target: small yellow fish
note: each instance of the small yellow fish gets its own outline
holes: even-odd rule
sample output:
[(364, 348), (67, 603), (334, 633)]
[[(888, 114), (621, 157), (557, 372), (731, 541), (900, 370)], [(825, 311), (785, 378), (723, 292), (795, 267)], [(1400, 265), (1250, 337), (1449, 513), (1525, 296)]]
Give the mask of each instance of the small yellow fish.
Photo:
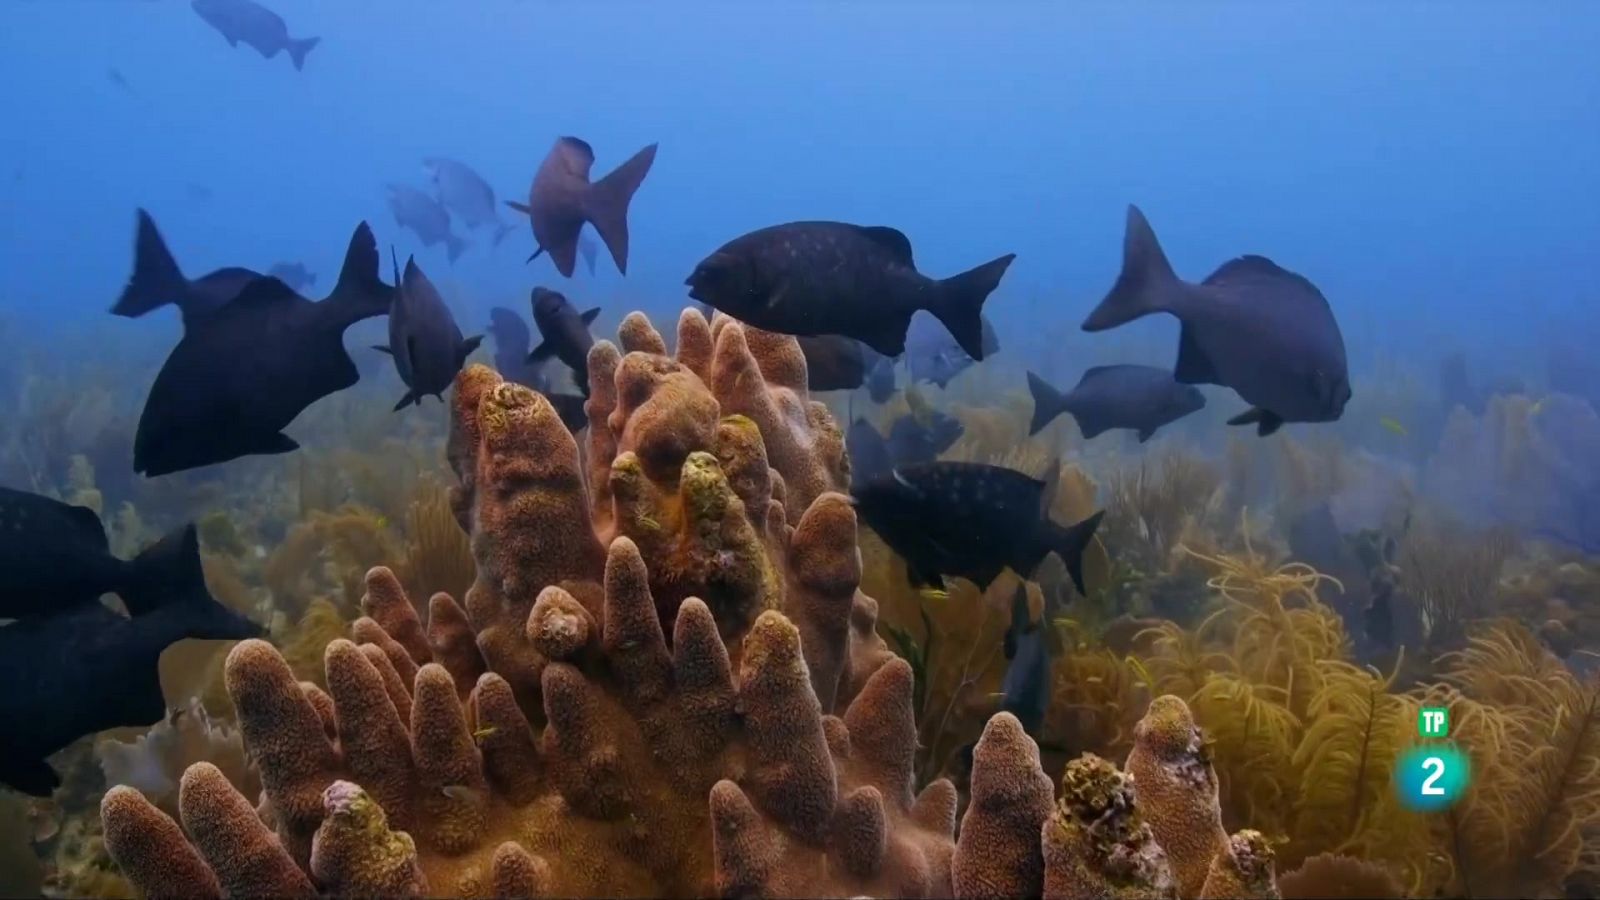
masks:
[(472, 735), (475, 741), (481, 743), (484, 739), (489, 737), (496, 733), (498, 729), (494, 726), (490, 726), (475, 730)]
[(1408, 431), (1399, 421), (1391, 417), (1385, 416), (1380, 418), (1379, 423), (1386, 429), (1400, 437), (1404, 437), (1408, 436)]
[(640, 516), (637, 520), (638, 524), (647, 529), (653, 531), (660, 531), (661, 527), (658, 521), (652, 517), (648, 516)]
[(943, 601), (949, 599), (949, 594), (947, 590), (931, 587), (922, 587), (918, 592), (921, 597), (925, 599)]
[(455, 784), (444, 786), (441, 790), (446, 797), (461, 802), (475, 803), (480, 798), (480, 793), (472, 788), (464, 785)]
[(389, 526), (389, 522), (386, 516), (380, 515), (376, 519), (376, 525), (381, 529), (385, 529)]

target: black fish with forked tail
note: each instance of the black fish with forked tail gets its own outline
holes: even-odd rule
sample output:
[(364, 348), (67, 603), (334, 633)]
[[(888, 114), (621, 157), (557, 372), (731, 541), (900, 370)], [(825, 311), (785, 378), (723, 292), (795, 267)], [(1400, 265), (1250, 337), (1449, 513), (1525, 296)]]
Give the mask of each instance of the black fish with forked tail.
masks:
[(600, 180), (592, 183), (589, 175), (595, 159), (592, 147), (580, 138), (567, 136), (559, 138), (536, 172), (529, 190), (528, 203), (505, 201), (508, 206), (528, 216), (537, 247), (529, 262), (547, 252), (562, 276), (572, 277), (580, 247), (580, 233), (585, 222), (591, 224), (607, 247), (620, 273), (626, 274), (630, 240), (627, 216), (631, 200), (652, 166), (658, 145), (648, 145)]
[(466, 360), (482, 341), (482, 335), (464, 338), (453, 315), (436, 288), (411, 257), (402, 274), (395, 259), (393, 264), (396, 287), (389, 316), (389, 345), (374, 348), (393, 357), (396, 369), (408, 391), (394, 407), (396, 411), (413, 404), (420, 405), (423, 396), (434, 395), (442, 400), (442, 393), (450, 387)]
[(1128, 209), (1122, 270), (1111, 290), (1083, 323), (1083, 330), (1096, 333), (1160, 311), (1174, 315), (1182, 324), (1174, 376), (1183, 384), (1215, 384), (1231, 388), (1253, 408), (1229, 421), (1229, 425), (1255, 424), (1259, 435), (1270, 435), (1286, 422), (1327, 422), (1339, 419), (1351, 396), (1344, 340), (1327, 300), (1311, 282), (1261, 256), (1246, 255), (1228, 261), (1200, 284), (1183, 281), (1175, 275), (1147, 220), (1136, 206)]
[(985, 358), (981, 314), (984, 302), (997, 286), (1015, 255), (1005, 255), (964, 273), (940, 281), (917, 271), (909, 239), (895, 228), (824, 221), (804, 221), (762, 228), (731, 240), (702, 261), (686, 279), (691, 297), (758, 328), (798, 336), (835, 335), (857, 338), (879, 353), (895, 357), (905, 352), (912, 317), (919, 309), (932, 312), (973, 360)]
[(221, 305), (204, 313), (185, 308), (184, 335), (158, 372), (135, 430), (134, 470), (151, 477), (228, 461), (244, 456), (288, 453), (299, 445), (281, 431), (314, 402), (356, 384), (360, 375), (342, 344), (345, 330), (356, 322), (387, 313), (393, 290), (378, 276), (378, 255), (371, 229), (363, 221), (351, 237), (337, 283), (329, 297), (318, 303), (298, 295), (275, 277), (258, 277)]
[(260, 272), (237, 266), (220, 268), (192, 280), (184, 275), (150, 214), (145, 209), (138, 209), (137, 216), (134, 267), (127, 283), (111, 311), (118, 316), (137, 318), (168, 304), (177, 306), (186, 325), (221, 308), (236, 297), (249, 284), (262, 277)]
[(1178, 382), (1170, 371), (1156, 367), (1139, 365), (1113, 365), (1090, 368), (1071, 391), (1063, 393), (1032, 372), (1027, 373), (1029, 389), (1035, 403), (1029, 434), (1036, 434), (1063, 412), (1073, 416), (1084, 438), (1091, 439), (1109, 430), (1124, 429), (1135, 431), (1141, 443), (1148, 441), (1159, 428), (1204, 408), (1206, 400), (1198, 388)]
[(1059, 464), (1041, 481), (1011, 469), (979, 463), (937, 462), (898, 468), (865, 484), (852, 486), (853, 502), (860, 518), (906, 561), (912, 587), (941, 586), (945, 575), (967, 578), (984, 589), (1007, 567), (1028, 578), (1048, 554), (1060, 556), (1078, 592), (1083, 593), (1083, 554), (1103, 516), (1103, 511), (1069, 527), (1052, 521), (1047, 513), (1059, 479)]
[(597, 307), (579, 313), (563, 294), (541, 287), (534, 287), (530, 299), (534, 321), (542, 338), (541, 343), (531, 350), (527, 358), (528, 364), (541, 364), (554, 357), (571, 369), (573, 381), (582, 395), (587, 396), (590, 391), (587, 364), (587, 355), (594, 342), (589, 329), (601, 310)]
[[(75, 739), (114, 727), (149, 727), (163, 716), (166, 708), (157, 663), (164, 648), (184, 638), (234, 640), (260, 636), (263, 630), (243, 616), (219, 604), (206, 589), (194, 526), (177, 531), (127, 562), (110, 556), (101, 522), (92, 511), (21, 492), (0, 489), (0, 551), (0, 616), (20, 618), (0, 629), (0, 723), (0, 782), (32, 796), (48, 796), (61, 782), (46, 758)], [(116, 591), (130, 614), (125, 616), (98, 602), (100, 593)]]

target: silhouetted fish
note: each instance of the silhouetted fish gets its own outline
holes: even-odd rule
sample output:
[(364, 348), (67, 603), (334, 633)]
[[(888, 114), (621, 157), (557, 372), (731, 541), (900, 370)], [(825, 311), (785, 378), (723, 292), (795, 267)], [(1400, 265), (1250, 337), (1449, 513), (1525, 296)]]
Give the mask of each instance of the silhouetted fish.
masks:
[(541, 287), (535, 287), (530, 294), (534, 320), (543, 340), (528, 354), (528, 362), (536, 365), (553, 357), (559, 360), (572, 371), (573, 379), (580, 392), (586, 397), (589, 391), (587, 355), (594, 342), (589, 329), (601, 309), (593, 308), (580, 314), (561, 293)]
[(1008, 662), (1003, 677), (1001, 689), (1003, 710), (1016, 716), (1026, 732), (1037, 740), (1041, 739), (1045, 717), (1051, 700), (1052, 671), (1056, 645), (1050, 632), (1054, 628), (1048, 608), (1043, 611), (1042, 622), (1033, 622), (1029, 606), (1026, 585), (1019, 583), (1013, 595), (1010, 624), (1004, 636), (1003, 652)]
[(260, 273), (241, 267), (224, 267), (191, 281), (183, 275), (149, 213), (139, 208), (137, 216), (134, 270), (112, 310), (115, 315), (136, 318), (169, 303), (178, 305), (186, 326), (198, 318), (212, 313), (234, 299), (248, 285), (261, 277)]
[(544, 396), (550, 401), (564, 425), (575, 435), (587, 426), (589, 421), (585, 409), (586, 400), (585, 396), (560, 393), (544, 392)]
[(492, 229), (492, 245), (497, 246), (515, 227), (500, 220), (494, 190), (485, 179), (469, 166), (456, 160), (440, 157), (428, 157), (422, 161), (431, 171), (439, 202), (470, 228), (488, 227)]
[(1273, 434), (1284, 422), (1325, 422), (1339, 419), (1351, 395), (1343, 337), (1327, 301), (1311, 282), (1259, 255), (1231, 259), (1199, 285), (1182, 281), (1174, 274), (1148, 222), (1137, 207), (1129, 206), (1122, 270), (1113, 288), (1084, 322), (1084, 331), (1102, 331), (1152, 313), (1167, 311), (1182, 322), (1175, 377), (1182, 384), (1217, 384), (1233, 389), (1254, 408), (1230, 420), (1228, 424), (1256, 424), (1259, 435)]
[(393, 356), (398, 374), (409, 390), (394, 407), (396, 411), (408, 405), (419, 405), (423, 396), (432, 395), (442, 399), (442, 392), (450, 387), (468, 357), (481, 343), (482, 335), (464, 338), (451, 312), (436, 289), (411, 257), (402, 276), (396, 260), (394, 266), (397, 285), (389, 315), (389, 345), (374, 348)]
[(295, 293), (276, 278), (260, 277), (221, 307), (203, 316), (185, 316), (185, 333), (158, 373), (139, 422), (134, 445), (134, 470), (153, 477), (251, 455), (288, 453), (299, 446), (281, 431), (313, 402), (357, 383), (359, 373), (343, 347), (342, 334), (352, 323), (388, 312), (392, 289), (379, 278), (377, 249), (370, 229), (364, 221), (352, 235), (337, 284), (328, 298), (317, 304)]
[(562, 276), (570, 278), (574, 272), (580, 232), (585, 221), (591, 224), (607, 246), (620, 273), (626, 274), (629, 247), (628, 208), (631, 200), (652, 165), (658, 145), (648, 145), (601, 180), (591, 183), (589, 175), (595, 158), (590, 144), (571, 136), (559, 138), (535, 174), (526, 204), (506, 200), (507, 205), (529, 216), (537, 248), (529, 262), (547, 251)]
[[(48, 796), (61, 782), (45, 758), (78, 738), (111, 728), (150, 726), (164, 716), (166, 707), (159, 681), (158, 662), (164, 648), (183, 638), (235, 640), (259, 636), (263, 631), (249, 620), (217, 603), (206, 590), (194, 527), (187, 527), (140, 554), (120, 576), (132, 617), (125, 617), (97, 602), (89, 592), (99, 587), (87, 578), (62, 573), (56, 582), (35, 579), (44, 574), (39, 564), (23, 561), (19, 569), (9, 566), (28, 547), (65, 564), (77, 559), (96, 574), (111, 574), (117, 562), (105, 551), (103, 531), (97, 549), (86, 518), (100, 524), (91, 512), (56, 512), (63, 536), (80, 555), (10, 532), (0, 539), (0, 556), (8, 561), (0, 578), (18, 578), (10, 588), (32, 577), (41, 591), (62, 591), (54, 614), (24, 618), (0, 629), (0, 723), (0, 782), (34, 796)], [(15, 540), (28, 542), (20, 549), (9, 546)]]
[(906, 562), (912, 587), (943, 585), (943, 575), (963, 576), (985, 589), (1006, 567), (1028, 578), (1047, 554), (1059, 555), (1079, 592), (1083, 594), (1082, 555), (1103, 515), (1102, 511), (1070, 527), (1059, 526), (1047, 516), (1059, 477), (1058, 465), (1044, 482), (1007, 468), (968, 462), (938, 462), (900, 468), (851, 491), (858, 514)]
[(887, 402), (893, 395), (897, 387), (893, 359), (878, 354), (874, 351), (876, 358), (867, 375), (866, 382), (869, 398), (875, 403), (882, 404)]
[(487, 330), (495, 343), (494, 360), (496, 369), (503, 378), (542, 392), (548, 390), (548, 380), (544, 374), (542, 365), (529, 363), (527, 359), (531, 343), (531, 331), (522, 317), (512, 310), (500, 307), (490, 309), (490, 323)]
[(846, 436), (853, 485), (861, 485), (889, 474), (893, 468), (933, 462), (962, 436), (964, 428), (958, 419), (930, 409), (923, 415), (902, 415), (891, 424), (889, 436), (886, 440), (868, 421), (858, 418), (853, 422)]
[(1067, 411), (1075, 419), (1084, 438), (1092, 438), (1108, 430), (1127, 429), (1135, 431), (1141, 443), (1149, 440), (1160, 427), (1204, 408), (1206, 399), (1195, 386), (1178, 383), (1169, 370), (1141, 365), (1113, 365), (1090, 368), (1071, 391), (1063, 394), (1032, 372), (1027, 373), (1029, 388), (1035, 404), (1029, 434), (1036, 434), (1058, 415)]
[(268, 270), (267, 275), (277, 278), (294, 291), (299, 292), (311, 287), (316, 282), (316, 275), (308, 271), (306, 267), (300, 262), (288, 263), (281, 262), (274, 265)]
[[(972, 356), (965, 352), (946, 329), (929, 316), (914, 316), (907, 334), (905, 359), (912, 383), (929, 382), (943, 388), (958, 375), (976, 362)], [(1000, 349), (997, 336), (987, 318), (981, 317), (982, 336), (981, 343), (984, 358), (991, 356)]]
[(112, 556), (102, 522), (94, 511), (30, 493), (0, 487), (0, 620), (53, 615), (73, 606), (96, 602), (101, 595), (115, 592), (132, 614), (139, 615), (156, 607), (166, 595), (194, 587), (184, 582), (190, 574), (185, 560), (168, 553), (175, 545), (172, 541), (162, 542), (129, 562)]
[(409, 185), (391, 183), (387, 185), (389, 205), (397, 224), (414, 232), (428, 248), (442, 243), (446, 249), (449, 261), (453, 263), (465, 249), (466, 243), (451, 230), (450, 216), (445, 206), (424, 192)]
[(946, 280), (933, 280), (916, 271), (909, 239), (893, 228), (811, 220), (763, 228), (730, 241), (700, 263), (686, 280), (691, 297), (761, 329), (792, 335), (837, 335), (857, 338), (879, 352), (894, 357), (904, 352), (912, 315), (923, 308), (938, 318), (973, 359), (983, 358), (981, 306), (997, 285), (1014, 256), (1008, 255)]
[(862, 488), (881, 478), (887, 477), (893, 472), (894, 462), (885, 439), (865, 418), (856, 418), (846, 433), (846, 445), (849, 459), (852, 489)]
[(870, 367), (881, 358), (879, 354), (852, 338), (836, 336), (802, 336), (797, 339), (807, 364), (807, 387), (812, 391), (852, 390), (861, 387), (865, 381)]
[(287, 51), (297, 72), (302, 69), (307, 55), (320, 41), (319, 36), (295, 40), (289, 36), (287, 25), (281, 17), (253, 0), (192, 0), (191, 6), (200, 17), (225, 37), (231, 47), (235, 47), (241, 41), (254, 48), (264, 57), (270, 59), (281, 51)]

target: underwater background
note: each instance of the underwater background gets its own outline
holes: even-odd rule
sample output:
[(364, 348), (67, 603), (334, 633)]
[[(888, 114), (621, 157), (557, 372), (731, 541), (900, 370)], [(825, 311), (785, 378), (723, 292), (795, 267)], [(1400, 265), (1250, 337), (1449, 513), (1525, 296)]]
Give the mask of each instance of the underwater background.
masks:
[[(838, 4), (271, 2), (293, 37), (320, 36), (301, 69), (227, 40), (185, 2), (31, 2), (0, 9), (5, 128), (0, 154), (0, 485), (90, 507), (122, 559), (187, 522), (197, 523), (210, 593), (265, 626), (298, 707), (354, 708), (337, 639), (383, 648), (397, 689), (394, 726), (419, 799), (387, 818), (417, 843), (378, 883), (345, 882), (311, 857), (313, 836), (360, 857), (360, 839), (331, 833), (334, 773), (380, 792), (348, 771), (356, 727), (326, 712), (327, 759), (293, 777), (251, 743), (266, 719), (237, 702), (227, 642), (183, 640), (162, 655), (163, 722), (84, 737), (51, 759), (65, 785), (47, 800), (0, 790), (0, 895), (127, 896), (150, 874), (110, 850), (100, 803), (114, 784), (131, 786), (203, 844), (178, 796), (190, 765), (210, 761), (233, 786), (318, 889), (487, 895), (508, 886), (570, 894), (804, 893), (815, 858), (840, 856), (838, 894), (1037, 894), (1055, 884), (1070, 844), (1038, 846), (1042, 823), (1082, 816), (1082, 781), (1123, 777), (1074, 761), (1087, 751), (1133, 772), (1174, 695), (1206, 736), (1196, 758), (1215, 769), (1219, 839), (1198, 852), (1167, 849), (1178, 896), (1196, 895), (1220, 847), (1238, 860), (1255, 832), (1284, 896), (1596, 896), (1600, 842), (1600, 317), (1596, 313), (1600, 10), (1573, 3)], [(150, 211), (185, 274), (299, 261), (317, 277), (308, 297), (332, 291), (352, 225), (370, 222), (383, 260), (415, 254), (466, 336), (484, 333), (495, 306), (527, 313), (531, 287), (561, 289), (615, 348), (590, 355), (589, 429), (573, 437), (517, 435), (488, 448), (475, 397), (531, 430), (483, 368), (495, 359), (487, 340), (441, 402), (392, 411), (404, 388), (373, 318), (344, 335), (361, 382), (311, 406), (287, 430), (302, 449), (148, 478), (133, 472), (134, 434), (153, 379), (184, 330), (173, 309), (131, 320), (108, 313), (130, 275), (136, 208)], [(1344, 332), (1352, 397), (1337, 422), (1293, 423), (1269, 437), (1224, 423), (1249, 405), (1209, 385), (1206, 406), (1144, 441), (1123, 430), (1088, 438), (1068, 414), (1031, 433), (1030, 371), (1064, 390), (1096, 365), (1172, 366), (1180, 329), (1167, 315), (1088, 335), (1079, 326), (1118, 276), (1128, 204), (1149, 215), (1177, 274), (1193, 280), (1238, 253), (1262, 254), (1316, 282)], [(894, 395), (805, 390), (792, 342), (687, 315), (686, 273), (730, 238), (774, 223), (814, 219), (894, 226), (911, 239), (918, 270), (943, 278), (1008, 252), (1017, 258), (984, 307), (1001, 349), (939, 385), (901, 370)], [(903, 559), (833, 496), (851, 486), (844, 434), (858, 418), (889, 435), (897, 421), (959, 423), (938, 459), (993, 464), (1049, 481), (1051, 519), (1075, 524), (1104, 509), (1077, 592), (1058, 558), (983, 586), (951, 578), (944, 593), (913, 589)], [(781, 735), (749, 709), (687, 738), (658, 723), (687, 717), (643, 683), (665, 660), (602, 660), (629, 565), (634, 542), (673, 653), (695, 634), (738, 682), (819, 707), (816, 735)], [(607, 259), (562, 278), (510, 208), (561, 135), (587, 140), (600, 176), (649, 143), (660, 149), (630, 208), (627, 275)], [(462, 228), (459, 258), (397, 223), (385, 186), (430, 187), (425, 157), (464, 161), (492, 185), (508, 234)], [(805, 791), (768, 782), (762, 754), (811, 740), (837, 777), (841, 821), (875, 789), (886, 860), (858, 859), (790, 808)], [(1391, 785), (1422, 708), (1446, 706), (1473, 785), (1446, 813), (1409, 810)], [(520, 680), (496, 663), (497, 641), (529, 616), (569, 617), (582, 650), (531, 633), (539, 666)], [(1016, 639), (1045, 639), (1041, 716), (1009, 732)], [(740, 868), (710, 834), (744, 816), (807, 847)], [(493, 461), (520, 452), (536, 475), (506, 486), (565, 497), (489, 517)], [(544, 757), (537, 784), (519, 782), (502, 741), (523, 715)], [(424, 751), (425, 694), (467, 742)], [(732, 491), (752, 524), (728, 525), (702, 506)], [(593, 694), (567, 719), (550, 705), (587, 676)], [(1151, 796), (1155, 839), (1190, 822)], [(628, 351), (677, 362), (648, 378), (623, 364)], [(690, 596), (706, 600), (709, 637), (676, 611)], [(426, 688), (431, 657), (458, 690)], [(677, 783), (660, 760), (701, 760)], [(1019, 823), (984, 809), (1027, 808)], [(194, 872), (218, 868), (202, 845)]]

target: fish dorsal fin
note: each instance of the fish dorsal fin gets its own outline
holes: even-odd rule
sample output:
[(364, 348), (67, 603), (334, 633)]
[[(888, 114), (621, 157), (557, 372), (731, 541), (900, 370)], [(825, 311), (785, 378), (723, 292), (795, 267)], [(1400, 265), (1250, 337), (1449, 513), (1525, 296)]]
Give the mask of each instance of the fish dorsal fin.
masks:
[(458, 365), (463, 365), (469, 356), (477, 350), (483, 339), (483, 335), (476, 335), (464, 339), (458, 349)]
[(277, 277), (264, 276), (251, 281), (228, 305), (242, 309), (270, 307), (290, 300), (299, 296)]
[(887, 250), (900, 262), (909, 267), (915, 268), (911, 243), (905, 234), (894, 228), (886, 226), (858, 226), (858, 230), (871, 240)]
[(1183, 384), (1220, 384), (1220, 379), (1213, 363), (1195, 338), (1193, 331), (1188, 325), (1182, 325), (1180, 332), (1178, 355), (1174, 371), (1174, 379)]
[(560, 138), (560, 142), (568, 151), (586, 159), (591, 165), (595, 157), (591, 145), (582, 139), (572, 136), (564, 136)]
[(582, 313), (580, 317), (585, 326), (591, 326), (601, 311), (601, 307), (596, 307)]

